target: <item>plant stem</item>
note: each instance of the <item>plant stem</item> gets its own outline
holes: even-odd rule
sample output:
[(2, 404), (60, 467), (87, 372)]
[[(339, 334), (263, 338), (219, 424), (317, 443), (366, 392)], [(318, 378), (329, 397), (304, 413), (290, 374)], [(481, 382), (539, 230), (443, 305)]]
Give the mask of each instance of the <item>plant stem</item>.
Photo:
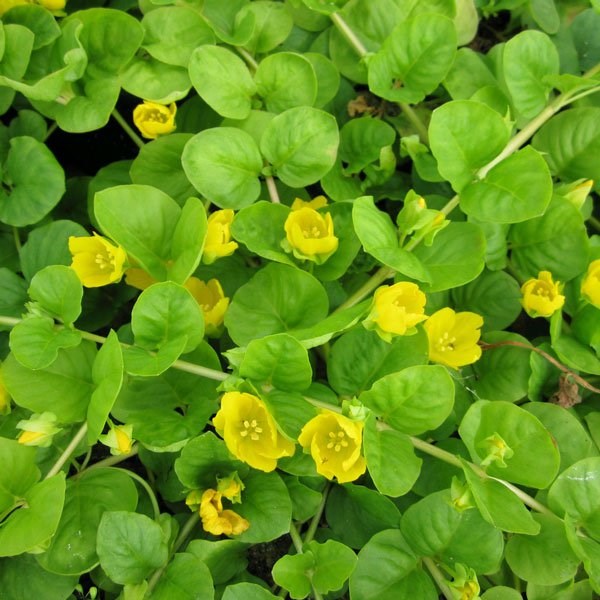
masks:
[(115, 108), (111, 114), (134, 143), (141, 149), (145, 146), (144, 142)]
[(422, 143), (428, 146), (429, 144), (428, 132), (427, 128), (415, 110), (407, 103), (399, 102), (399, 105), (402, 111), (413, 126), (417, 132), (420, 138)]
[(44, 142), (48, 140), (48, 139), (54, 132), (58, 127), (58, 125), (56, 121), (54, 121), (49, 127), (47, 131), (46, 135), (44, 139)]
[(16, 249), (18, 254), (20, 254), (22, 247), (18, 228), (16, 227), (12, 227), (14, 241)]
[(453, 600), (454, 597), (451, 591), (447, 585), (447, 581), (443, 574), (439, 569), (432, 559), (428, 557), (423, 557), (422, 560), (428, 571), (429, 571), (436, 583), (442, 593), (447, 600)]
[(85, 468), (77, 475), (79, 475), (86, 471), (98, 468), (104, 468), (111, 467), (137, 455), (139, 451), (139, 445), (135, 444), (129, 453), (120, 455), (112, 455)]
[(598, 231), (600, 231), (600, 220), (594, 217), (595, 216), (590, 216), (588, 219), (589, 223)]
[(350, 307), (354, 306), (362, 301), (367, 296), (387, 279), (394, 276), (395, 272), (392, 268), (386, 266), (382, 266), (355, 292), (332, 313), (334, 314)]
[(45, 476), (46, 480), (57, 474), (61, 469), (69, 460), (72, 454), (85, 436), (88, 429), (87, 422), (84, 422), (64, 451)]
[(367, 49), (339, 13), (333, 13), (329, 16), (336, 27), (361, 58), (364, 58), (369, 52)]
[(250, 68), (255, 72), (258, 67), (258, 63), (250, 53), (244, 48), (239, 46), (235, 46), (236, 51), (242, 56)]
[(270, 198), (271, 202), (278, 204), (281, 203), (276, 185), (274, 178), (271, 176), (266, 176), (266, 183)]
[(118, 469), (127, 475), (131, 478), (138, 482), (145, 490), (149, 498), (153, 508), (154, 515), (154, 519), (157, 520), (160, 516), (160, 509), (154, 492), (146, 480), (141, 477), (135, 473), (127, 469)]
[(327, 500), (328, 494), (330, 490), (331, 485), (329, 481), (324, 489), (321, 501), (319, 506), (316, 512), (311, 521), (304, 537), (304, 544), (309, 543), (313, 539), (321, 518)]

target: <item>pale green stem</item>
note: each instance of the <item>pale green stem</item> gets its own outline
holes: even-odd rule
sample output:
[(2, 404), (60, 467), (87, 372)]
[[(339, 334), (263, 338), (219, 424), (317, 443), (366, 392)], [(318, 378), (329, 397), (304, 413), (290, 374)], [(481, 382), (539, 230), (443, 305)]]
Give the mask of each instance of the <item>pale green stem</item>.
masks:
[(14, 227), (12, 228), (14, 241), (17, 252), (18, 253), (20, 254), (22, 247), (18, 227)]
[(112, 455), (102, 460), (97, 462), (82, 470), (80, 474), (87, 471), (99, 468), (104, 468), (111, 467), (115, 465), (125, 461), (137, 455), (139, 451), (139, 445), (135, 444), (132, 448), (130, 452), (126, 454)]
[(367, 49), (339, 13), (334, 13), (330, 15), (331, 20), (343, 36), (354, 49), (359, 56), (363, 59), (369, 52)]
[(600, 220), (592, 216), (591, 215), (588, 219), (589, 223), (598, 231), (600, 231)]
[(242, 56), (250, 68), (255, 72), (258, 67), (258, 63), (254, 58), (247, 50), (242, 47), (236, 46), (235, 48), (238, 53)]
[(354, 306), (359, 303), (387, 279), (393, 277), (396, 272), (388, 266), (382, 266), (366, 282), (333, 312), (333, 314), (345, 309)]
[(290, 530), (289, 532), (295, 549), (298, 554), (303, 554), (303, 541), (294, 523), (291, 523)]
[(149, 498), (152, 505), (156, 521), (160, 518), (160, 509), (154, 492), (146, 480), (141, 477), (135, 473), (127, 469), (118, 469), (139, 483), (143, 487), (147, 494)]
[(281, 203), (276, 185), (274, 178), (271, 176), (267, 176), (265, 179), (271, 202), (278, 204)]
[(141, 149), (145, 146), (144, 142), (115, 108), (111, 114), (134, 143)]
[(405, 103), (399, 102), (399, 105), (402, 111), (413, 126), (417, 132), (420, 138), (422, 143), (428, 146), (429, 142), (428, 132), (427, 128), (417, 113), (409, 104)]
[(319, 524), (323, 511), (325, 507), (329, 491), (330, 491), (331, 483), (330, 485), (329, 481), (324, 489), (321, 501), (319, 506), (316, 512), (311, 521), (304, 537), (304, 544), (309, 543), (313, 539)]
[(443, 574), (431, 558), (423, 557), (422, 560), (428, 571), (429, 571), (436, 583), (442, 593), (447, 600), (453, 600), (454, 597), (450, 589), (447, 584), (447, 581)]
[(48, 479), (57, 474), (70, 459), (72, 454), (83, 439), (87, 433), (88, 427), (86, 421), (80, 428), (70, 442), (61, 455), (48, 472), (44, 479)]
[(55, 132), (58, 127), (58, 125), (56, 121), (49, 126), (49, 127), (45, 136), (44, 141), (48, 140), (48, 138)]

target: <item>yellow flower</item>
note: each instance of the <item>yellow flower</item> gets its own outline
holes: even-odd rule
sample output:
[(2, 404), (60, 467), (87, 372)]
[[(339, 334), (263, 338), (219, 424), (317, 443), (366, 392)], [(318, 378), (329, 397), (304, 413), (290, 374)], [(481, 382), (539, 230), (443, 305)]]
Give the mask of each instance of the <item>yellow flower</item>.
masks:
[(241, 493), (245, 487), (245, 486), (235, 471), (227, 477), (223, 478), (217, 477), (217, 491), (233, 503), (241, 503)]
[(286, 251), (292, 251), (297, 258), (303, 260), (310, 260), (320, 264), (324, 263), (338, 248), (338, 239), (334, 234), (334, 228), (332, 219), (329, 213), (323, 215), (312, 208), (303, 207), (296, 210), (292, 210), (287, 218), (284, 226), (286, 233), (286, 239), (283, 243)]
[(477, 343), (480, 337), (480, 329), (483, 324), (483, 319), (480, 315), (470, 312), (456, 312), (450, 308), (444, 308), (431, 315), (424, 325), (429, 341), (429, 357), (432, 361), (456, 368), (476, 362), (481, 357), (481, 349)]
[(222, 501), (222, 494), (214, 489), (207, 489), (203, 493), (199, 512), (204, 530), (214, 535), (239, 535), (248, 529), (250, 525), (248, 521), (233, 511), (231, 510), (223, 510)]
[(595, 307), (600, 308), (600, 259), (596, 259), (590, 264), (581, 285), (581, 293), (587, 301), (594, 305)]
[(1, 371), (0, 372), (0, 415), (7, 415), (10, 411), (10, 396), (4, 384)]
[(312, 419), (304, 426), (298, 439), (305, 452), (310, 452), (315, 463), (317, 472), (330, 480), (336, 477), (339, 483), (345, 483), (355, 480), (366, 471), (366, 462), (361, 453), (363, 422), (354, 421), (333, 411), (325, 411)]
[(391, 342), (393, 336), (410, 334), (415, 332), (415, 326), (428, 318), (423, 312), (426, 302), (426, 297), (416, 284), (408, 282), (400, 282), (390, 286), (380, 286), (375, 292), (372, 308), (363, 325), (368, 329), (375, 329), (378, 335), (387, 342)]
[(233, 221), (234, 215), (234, 211), (230, 209), (223, 210), (219, 210), (211, 214), (208, 219), (206, 237), (202, 260), (203, 264), (212, 264), (217, 258), (229, 256), (239, 247), (235, 241), (231, 241), (230, 227)]
[(195, 277), (190, 277), (184, 285), (191, 293), (200, 306), (203, 312), (205, 325), (205, 331), (207, 335), (212, 336), (219, 335), (221, 326), (223, 322), (225, 314), (229, 305), (229, 298), (225, 297), (222, 287), (217, 279), (212, 279), (207, 282), (202, 281)]
[(305, 201), (299, 198), (295, 198), (291, 206), (291, 210), (294, 211), (303, 208), (310, 208), (316, 210), (323, 207), (327, 206), (328, 202), (326, 196), (320, 195), (309, 201)]
[(69, 237), (68, 246), (73, 258), (70, 266), (74, 270), (85, 287), (99, 287), (119, 281), (122, 277), (127, 256), (124, 250), (119, 246), (115, 246), (106, 239), (94, 233), (92, 237)]
[(16, 6), (31, 4), (33, 0), (0, 0), (0, 16), (2, 15), (10, 9)]
[(454, 580), (448, 584), (454, 600), (475, 600), (479, 599), (480, 587), (478, 583), (476, 572), (470, 568), (466, 568), (459, 563), (456, 563), (455, 568)]
[(269, 413), (266, 406), (262, 400), (252, 394), (236, 392), (226, 392), (221, 399), (221, 407), (213, 419), (213, 424), (218, 433), (223, 437), (230, 452), (240, 460), (259, 470), (267, 472), (273, 471), (276, 467), (278, 458), (294, 455), (295, 445), (280, 434), (273, 418)]
[(144, 101), (143, 104), (139, 104), (133, 111), (133, 119), (134, 123), (141, 133), (143, 137), (150, 139), (155, 139), (160, 135), (168, 134), (175, 130), (175, 123), (176, 105), (173, 101), (169, 106), (149, 101)]
[(522, 295), (521, 304), (529, 316), (534, 317), (549, 317), (557, 311), (561, 309), (565, 301), (565, 297), (560, 294), (561, 288), (560, 282), (553, 282), (552, 275), (549, 271), (541, 271), (537, 278), (531, 278), (522, 285), (521, 290)]
[(129, 285), (143, 291), (158, 281), (155, 279), (144, 270), (138, 267), (130, 267), (125, 273), (125, 282)]
[(22, 420), (17, 423), (16, 428), (23, 430), (17, 439), (18, 443), (29, 446), (49, 447), (52, 443), (53, 436), (61, 430), (56, 426), (57, 418), (52, 412), (45, 412), (41, 414), (34, 414), (27, 420)]
[(119, 455), (128, 454), (131, 452), (133, 443), (133, 425), (114, 425), (110, 424), (110, 429), (106, 434), (98, 436), (99, 441), (110, 448), (110, 453), (113, 455)]
[(66, 0), (36, 0), (40, 5), (46, 8), (51, 11), (56, 11), (64, 9), (66, 5)]
[(514, 451), (510, 448), (499, 434), (495, 433), (493, 435), (486, 438), (479, 443), (478, 447), (482, 448), (487, 454), (481, 463), (481, 466), (485, 467), (493, 463), (497, 466), (503, 468), (507, 466), (505, 459), (509, 459), (514, 455)]

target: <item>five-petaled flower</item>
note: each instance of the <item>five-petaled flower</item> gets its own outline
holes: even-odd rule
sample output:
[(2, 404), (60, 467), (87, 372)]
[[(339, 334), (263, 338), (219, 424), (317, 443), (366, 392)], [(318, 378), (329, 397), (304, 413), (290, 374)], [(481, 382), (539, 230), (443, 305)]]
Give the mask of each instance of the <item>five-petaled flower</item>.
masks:
[(522, 295), (521, 304), (529, 316), (534, 317), (550, 317), (564, 305), (565, 297), (560, 293), (562, 287), (559, 281), (554, 282), (550, 271), (541, 271), (537, 278), (532, 278), (528, 280), (522, 285), (521, 290)]
[(121, 455), (131, 453), (133, 442), (133, 425), (116, 425), (109, 423), (110, 427), (109, 431), (105, 434), (99, 436), (99, 441), (110, 448), (110, 453), (113, 455)]
[(305, 452), (309, 452), (315, 462), (317, 472), (329, 479), (337, 478), (339, 484), (354, 481), (366, 471), (366, 462), (361, 453), (363, 422), (354, 421), (340, 414), (326, 410), (305, 424), (298, 439)]
[(590, 263), (581, 285), (581, 292), (585, 299), (596, 307), (600, 309), (600, 258)]
[(268, 411), (264, 402), (256, 396), (248, 393), (236, 392), (226, 392), (221, 399), (221, 407), (213, 419), (213, 424), (218, 433), (223, 437), (230, 452), (240, 460), (259, 470), (267, 472), (273, 471), (277, 465), (277, 459), (286, 456), (293, 456), (295, 448), (294, 443), (286, 438), (278, 431), (276, 423)]
[(426, 297), (416, 284), (409, 282), (400, 282), (390, 286), (380, 286), (375, 292), (374, 298), (370, 313), (363, 324), (368, 329), (374, 329), (380, 337), (390, 343), (393, 336), (404, 335), (416, 332), (415, 327), (418, 323), (425, 321), (428, 317), (423, 313), (426, 302)]
[(211, 336), (218, 336), (220, 333), (225, 314), (229, 305), (229, 298), (225, 296), (224, 292), (221, 285), (217, 279), (210, 279), (207, 283), (195, 277), (190, 277), (184, 285), (191, 293), (203, 311), (206, 335)]
[(202, 494), (199, 512), (204, 530), (214, 535), (239, 535), (248, 529), (250, 525), (248, 521), (233, 511), (228, 509), (223, 510), (222, 500), (223, 494), (213, 489), (207, 489)]
[(295, 210), (291, 210), (285, 222), (284, 227), (286, 234), (286, 238), (282, 243), (282, 247), (287, 251), (293, 252), (294, 256), (301, 260), (309, 260), (319, 264), (324, 263), (338, 248), (338, 239), (334, 234), (334, 227), (332, 218), (329, 213), (322, 214), (312, 208), (305, 206)]
[(429, 360), (454, 368), (458, 368), (475, 362), (481, 357), (481, 349), (478, 344), (483, 323), (483, 319), (480, 315), (470, 312), (457, 312), (447, 307), (436, 312), (423, 324), (427, 333), (429, 342)]
[(94, 235), (86, 237), (69, 237), (68, 246), (72, 256), (71, 267), (78, 276), (84, 287), (99, 287), (119, 281), (123, 274), (127, 256), (125, 251), (119, 246), (115, 246), (106, 239), (94, 233)]
[(299, 198), (295, 198), (291, 206), (292, 211), (298, 210), (302, 208), (310, 208), (316, 210), (327, 206), (328, 202), (326, 197), (322, 195), (316, 197), (309, 201), (305, 201)]
[(134, 123), (141, 133), (143, 137), (150, 139), (155, 139), (160, 135), (164, 135), (170, 133), (175, 130), (175, 123), (176, 105), (173, 101), (169, 106), (149, 101), (145, 101), (141, 104), (137, 105), (133, 112), (133, 119)]
[(212, 264), (217, 258), (229, 256), (238, 248), (238, 244), (231, 240), (230, 228), (234, 218), (234, 211), (230, 209), (224, 209), (213, 212), (209, 217), (207, 224), (207, 230), (202, 258), (203, 264)]

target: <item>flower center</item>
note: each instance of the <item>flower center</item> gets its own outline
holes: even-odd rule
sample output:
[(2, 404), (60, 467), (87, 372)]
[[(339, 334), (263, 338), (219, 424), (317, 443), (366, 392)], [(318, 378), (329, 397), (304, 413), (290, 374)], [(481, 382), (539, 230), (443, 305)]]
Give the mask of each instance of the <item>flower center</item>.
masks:
[(442, 352), (451, 351), (455, 349), (454, 345), (456, 341), (456, 337), (452, 336), (451, 338), (448, 332), (446, 332), (438, 339), (437, 346), (437, 351)]
[(95, 258), (95, 262), (98, 266), (100, 270), (109, 269), (114, 270), (115, 266), (115, 257), (110, 255), (107, 253), (97, 253)]
[(155, 109), (148, 111), (146, 120), (153, 122), (166, 123), (169, 117), (162, 112)]
[(311, 239), (320, 238), (322, 234), (321, 230), (315, 225), (312, 226), (312, 227), (304, 229), (303, 230), (302, 232), (305, 239)]
[(345, 438), (347, 437), (345, 432), (341, 430), (336, 431), (338, 432), (328, 432), (329, 441), (327, 444), (327, 449), (332, 449), (336, 452), (340, 452), (341, 449), (348, 447), (348, 442)]
[(255, 419), (249, 420), (244, 420), (242, 423), (243, 427), (240, 431), (240, 436), (244, 438), (249, 437), (252, 441), (257, 441), (260, 439), (260, 435), (263, 431), (262, 427), (259, 426), (259, 422)]

